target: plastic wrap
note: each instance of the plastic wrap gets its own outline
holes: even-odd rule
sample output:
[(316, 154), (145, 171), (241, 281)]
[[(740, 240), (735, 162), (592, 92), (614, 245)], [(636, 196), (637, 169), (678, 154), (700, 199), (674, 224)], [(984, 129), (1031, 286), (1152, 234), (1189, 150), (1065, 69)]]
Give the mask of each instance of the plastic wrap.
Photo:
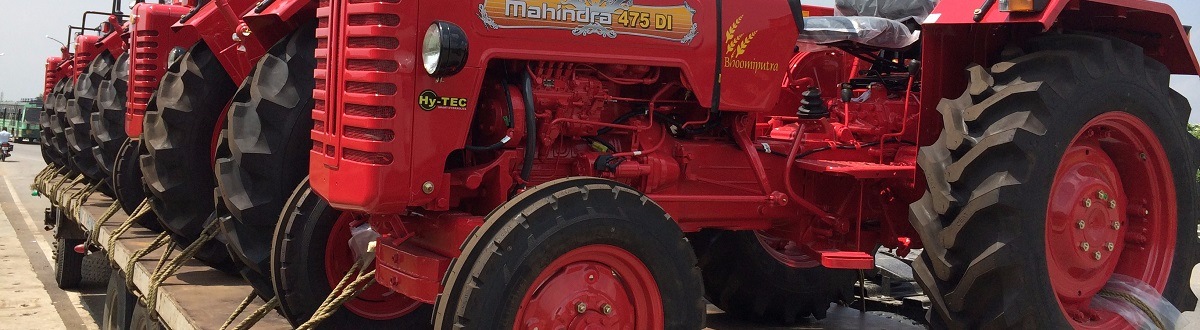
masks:
[(1131, 277), (1115, 273), (1104, 288), (1105, 292), (1131, 296), (1145, 305), (1165, 327), (1160, 328), (1141, 308), (1120, 297), (1110, 297), (1100, 293), (1092, 299), (1091, 305), (1093, 309), (1110, 311), (1118, 314), (1137, 329), (1185, 329), (1189, 328), (1185, 320), (1181, 318), (1181, 312), (1159, 294), (1155, 289), (1144, 283)]
[(836, 6), (837, 12), (843, 16), (863, 16), (878, 17), (896, 20), (903, 20), (911, 17), (920, 21), (930, 14), (939, 0), (836, 0)]
[(351, 237), (348, 243), (351, 250), (354, 254), (357, 260), (367, 260), (369, 261), (374, 259), (374, 249), (373, 244), (381, 235), (375, 231), (367, 222), (351, 229)]
[(870, 46), (889, 49), (898, 49), (907, 47), (918, 41), (918, 35), (910, 32), (908, 28), (899, 22), (884, 18), (859, 16), (850, 17), (834, 16), (820, 16), (805, 18), (805, 28), (799, 37), (799, 43), (824, 44), (842, 41), (849, 41)]

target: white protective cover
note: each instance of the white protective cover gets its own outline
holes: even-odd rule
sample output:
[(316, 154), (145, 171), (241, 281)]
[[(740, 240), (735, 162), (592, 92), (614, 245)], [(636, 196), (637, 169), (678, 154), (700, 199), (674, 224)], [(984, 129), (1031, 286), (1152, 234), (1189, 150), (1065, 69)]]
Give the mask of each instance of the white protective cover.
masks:
[(932, 12), (938, 1), (939, 0), (837, 0), (835, 5), (838, 13), (842, 16), (863, 16), (878, 17), (901, 21), (911, 17), (921, 21)]
[(842, 41), (849, 41), (874, 47), (889, 49), (899, 49), (908, 47), (918, 40), (918, 35), (913, 33), (903, 24), (898, 21), (878, 17), (856, 16), (821, 16), (805, 18), (805, 31), (800, 34), (798, 42), (802, 44), (827, 44)]

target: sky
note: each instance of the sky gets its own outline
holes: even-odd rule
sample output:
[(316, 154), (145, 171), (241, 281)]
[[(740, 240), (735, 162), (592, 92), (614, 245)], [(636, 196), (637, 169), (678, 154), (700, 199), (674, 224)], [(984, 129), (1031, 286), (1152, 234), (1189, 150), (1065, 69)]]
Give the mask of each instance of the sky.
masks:
[[(44, 58), (58, 54), (59, 43), (45, 38), (46, 34), (60, 40), (66, 38), (66, 26), (80, 23), (81, 13), (88, 10), (104, 11), (110, 8), (111, 0), (0, 0), (0, 54), (0, 92), (5, 100), (33, 97), (41, 93), (44, 76)], [(1200, 0), (1159, 0), (1174, 7), (1185, 25), (1198, 26), (1198, 33), (1193, 33), (1192, 44), (1195, 49), (1200, 43)], [(1200, 108), (1200, 78), (1176, 76), (1172, 80), (1172, 87), (1187, 97), (1195, 108)], [(832, 6), (834, 0), (805, 0), (804, 4)], [(1200, 109), (1193, 112), (1189, 122), (1200, 125)], [(122, 8), (126, 8), (132, 0), (123, 0)]]

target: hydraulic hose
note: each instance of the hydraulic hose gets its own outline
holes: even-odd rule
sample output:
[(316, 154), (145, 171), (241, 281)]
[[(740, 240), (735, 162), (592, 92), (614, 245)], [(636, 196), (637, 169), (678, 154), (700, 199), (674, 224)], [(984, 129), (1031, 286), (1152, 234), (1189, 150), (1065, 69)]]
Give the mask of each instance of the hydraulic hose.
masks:
[(526, 141), (526, 145), (523, 164), (522, 163), (521, 177), (524, 182), (522, 186), (527, 186), (532, 172), (533, 162), (536, 156), (537, 150), (537, 138), (535, 108), (535, 103), (533, 97), (533, 77), (527, 70), (524, 75), (521, 92), (525, 107), (525, 122), (526, 130), (525, 135)]

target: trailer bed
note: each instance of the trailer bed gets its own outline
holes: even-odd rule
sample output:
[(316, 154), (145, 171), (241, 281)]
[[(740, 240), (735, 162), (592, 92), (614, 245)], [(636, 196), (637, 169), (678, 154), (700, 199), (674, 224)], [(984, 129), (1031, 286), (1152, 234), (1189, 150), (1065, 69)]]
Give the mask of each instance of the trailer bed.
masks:
[[(193, 259), (189, 261), (161, 285), (158, 294), (157, 311), (162, 322), (171, 329), (179, 330), (219, 328), (253, 289), (240, 277), (220, 272)], [(151, 244), (157, 234), (135, 224), (122, 235), (111, 253), (118, 267), (126, 274), (133, 273), (133, 280), (137, 294), (149, 292), (151, 276), (165, 250), (161, 248), (139, 259), (132, 270), (126, 269), (130, 258), (134, 252)], [(90, 228), (114, 201), (99, 194), (94, 194), (73, 217)], [(287, 321), (273, 310), (255, 325), (253, 329), (292, 329)], [(100, 228), (99, 242), (106, 246), (112, 234), (127, 217), (124, 213), (119, 212)], [(256, 299), (240, 317), (248, 315), (263, 305), (262, 299)], [(173, 256), (178, 256), (185, 246), (176, 246)]]

